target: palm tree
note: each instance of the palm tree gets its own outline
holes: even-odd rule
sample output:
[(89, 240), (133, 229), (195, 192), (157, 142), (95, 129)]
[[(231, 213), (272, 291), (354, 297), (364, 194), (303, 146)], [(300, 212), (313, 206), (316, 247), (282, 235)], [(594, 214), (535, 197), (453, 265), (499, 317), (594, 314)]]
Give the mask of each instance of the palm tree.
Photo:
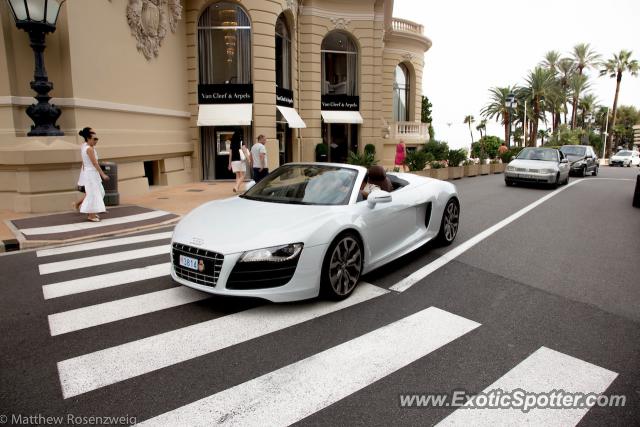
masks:
[[(574, 46), (572, 54), (573, 56), (574, 65), (578, 75), (582, 76), (584, 68), (588, 68), (596, 66), (599, 62), (601, 56), (591, 49), (589, 44), (582, 43)], [(576, 125), (577, 112), (577, 108), (579, 96), (579, 93), (573, 92), (573, 100), (572, 123), (571, 128), (574, 129)]]
[[(633, 76), (637, 76), (640, 66), (637, 60), (631, 58), (632, 51), (621, 50), (619, 54), (614, 54), (612, 58), (601, 64), (600, 76), (603, 76), (608, 74), (610, 78), (616, 78), (616, 86), (613, 107), (611, 126), (612, 130), (615, 127), (618, 97), (623, 73), (628, 72)], [(607, 145), (609, 154), (611, 152), (613, 144), (613, 132), (611, 132), (609, 136), (609, 140)]]
[[(537, 135), (538, 121), (540, 120), (542, 111), (541, 108), (541, 99), (547, 97), (554, 87), (555, 81), (555, 74), (551, 71), (537, 66), (529, 75), (526, 79), (527, 85), (523, 90), (523, 92), (527, 99), (530, 99), (533, 107), (532, 116), (532, 126), (530, 135)], [(535, 140), (531, 141), (535, 144)]]
[(583, 127), (585, 122), (585, 118), (587, 114), (591, 114), (593, 113), (598, 102), (597, 97), (593, 94), (585, 94), (579, 101), (578, 105), (581, 112), (582, 117), (582, 121)]
[(486, 125), (487, 121), (486, 119), (482, 119), (478, 125), (476, 126), (476, 130), (480, 133), (480, 137), (482, 140), (483, 134), (484, 131), (486, 137)]
[(541, 146), (543, 146), (545, 141), (545, 138), (549, 138), (550, 134), (548, 129), (540, 129), (539, 131), (538, 129), (537, 137), (541, 139)]
[(578, 102), (580, 94), (585, 90), (589, 88), (588, 78), (584, 75), (578, 74), (573, 74), (569, 80), (569, 88), (572, 95), (572, 121), (571, 128), (574, 129), (576, 124), (578, 106)]
[[(558, 64), (559, 79), (558, 82), (560, 86), (561, 94), (564, 98), (563, 102), (564, 108), (563, 107), (564, 115), (564, 123), (567, 124), (567, 117), (566, 117), (568, 109), (567, 106), (568, 96), (569, 80), (571, 75), (575, 73), (575, 69), (574, 64), (572, 59), (568, 58), (562, 58)], [(558, 111), (556, 118), (559, 125), (560, 122), (560, 115)]]
[(559, 51), (551, 50), (546, 53), (543, 60), (538, 64), (542, 67), (550, 70), (556, 72), (558, 64), (560, 60), (560, 55)]
[(501, 123), (504, 127), (505, 137), (504, 141), (508, 140), (509, 112), (509, 110), (505, 105), (507, 97), (510, 93), (514, 93), (518, 88), (515, 86), (508, 86), (506, 87), (495, 87), (490, 89), (489, 91), (491, 95), (490, 101), (481, 111), (482, 116), (488, 119), (492, 119), (495, 117), (497, 121), (501, 120)]
[(473, 136), (471, 126), (475, 121), (474, 116), (472, 115), (466, 115), (463, 123), (468, 124), (471, 137), (471, 142), (473, 145)]

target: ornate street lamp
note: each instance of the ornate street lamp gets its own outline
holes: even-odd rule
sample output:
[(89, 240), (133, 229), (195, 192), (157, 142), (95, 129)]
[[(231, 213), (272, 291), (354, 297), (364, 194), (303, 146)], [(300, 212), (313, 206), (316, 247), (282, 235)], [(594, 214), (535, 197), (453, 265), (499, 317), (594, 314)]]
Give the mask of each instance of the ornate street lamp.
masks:
[(509, 93), (506, 98), (505, 102), (505, 106), (509, 112), (509, 119), (507, 139), (506, 143), (508, 148), (510, 148), (511, 135), (512, 131), (511, 129), (512, 125), (512, 118), (513, 112), (517, 107), (517, 101), (513, 93)]
[(51, 98), (48, 94), (53, 88), (53, 83), (49, 81), (44, 64), (45, 34), (55, 32), (59, 9), (65, 0), (7, 0), (14, 18), (17, 28), (25, 31), (29, 34), (30, 44), (34, 52), (35, 62), (34, 80), (30, 84), (31, 88), (37, 93), (36, 99), (39, 103), (30, 105), (27, 109), (27, 115), (35, 122), (27, 136), (60, 136), (65, 135), (55, 123), (61, 114), (60, 108), (48, 102)]

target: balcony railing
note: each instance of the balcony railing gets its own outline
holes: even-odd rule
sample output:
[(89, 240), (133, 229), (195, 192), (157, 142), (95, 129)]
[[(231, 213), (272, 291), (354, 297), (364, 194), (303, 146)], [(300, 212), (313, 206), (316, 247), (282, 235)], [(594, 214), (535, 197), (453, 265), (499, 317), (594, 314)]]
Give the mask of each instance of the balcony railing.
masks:
[(392, 27), (393, 31), (415, 33), (413, 34), (423, 35), (424, 30), (423, 25), (418, 24), (411, 21), (397, 18), (392, 18)]
[(394, 139), (401, 139), (414, 140), (418, 139), (423, 140), (429, 140), (429, 123), (411, 122), (396, 122), (392, 124), (393, 135), (392, 135)]

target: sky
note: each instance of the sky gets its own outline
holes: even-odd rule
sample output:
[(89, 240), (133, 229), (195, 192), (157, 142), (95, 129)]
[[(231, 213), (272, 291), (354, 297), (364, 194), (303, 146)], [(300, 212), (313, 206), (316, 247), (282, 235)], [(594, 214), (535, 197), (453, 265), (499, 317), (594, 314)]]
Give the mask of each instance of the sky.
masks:
[[(463, 123), (465, 116), (472, 115), (479, 123), (481, 110), (489, 101), (489, 88), (511, 85), (524, 85), (526, 74), (543, 60), (546, 51), (555, 50), (568, 57), (575, 44), (587, 43), (606, 60), (621, 50), (633, 50), (632, 58), (640, 61), (640, 0), (614, 0), (604, 1), (582, 0), (537, 0), (528, 2), (508, 0), (442, 0), (438, 1), (394, 0), (393, 17), (411, 20), (424, 26), (424, 33), (433, 43), (431, 49), (426, 52), (422, 91), (433, 104), (432, 115), (436, 139), (447, 141), (451, 148), (468, 148), (471, 141), (468, 126)], [(615, 90), (615, 79), (599, 76), (597, 70), (589, 70), (591, 89), (601, 105), (612, 107)], [(627, 73), (622, 79), (618, 105), (631, 105), (640, 110), (640, 76), (634, 77)], [(504, 137), (504, 130), (494, 119), (487, 122), (488, 134)], [(472, 126), (475, 141), (480, 137), (475, 129), (477, 123)]]

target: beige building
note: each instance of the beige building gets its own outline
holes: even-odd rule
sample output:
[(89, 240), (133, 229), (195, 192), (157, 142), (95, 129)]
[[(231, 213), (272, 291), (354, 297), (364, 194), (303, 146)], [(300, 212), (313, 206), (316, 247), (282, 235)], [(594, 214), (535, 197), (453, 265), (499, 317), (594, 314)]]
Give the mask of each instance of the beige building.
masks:
[(146, 193), (151, 185), (174, 185), (197, 181), (233, 178), (228, 168), (230, 140), (235, 131), (249, 147), (259, 134), (266, 135), (269, 169), (290, 161), (314, 161), (318, 152), (326, 160), (345, 162), (349, 151), (361, 152), (367, 143), (376, 146), (376, 156), (386, 167), (392, 167), (396, 143), (403, 138), (410, 147), (428, 140), (428, 125), (420, 122), (422, 75), (425, 53), (432, 46), (421, 25), (392, 17), (393, 0), (253, 0), (231, 1), (191, 0), (95, 0), (65, 2), (61, 8), (56, 31), (46, 37), (45, 62), (49, 79), (53, 82), (52, 101), (63, 110), (58, 122), (64, 137), (27, 137), (32, 122), (24, 110), (35, 101), (29, 83), (33, 78), (34, 63), (27, 33), (17, 29), (5, 0), (0, 2), (0, 208), (26, 212), (65, 211), (76, 197), (75, 187), (80, 165), (78, 129), (91, 125), (101, 137), (97, 149), (101, 159), (117, 162), (119, 193), (125, 195)]

